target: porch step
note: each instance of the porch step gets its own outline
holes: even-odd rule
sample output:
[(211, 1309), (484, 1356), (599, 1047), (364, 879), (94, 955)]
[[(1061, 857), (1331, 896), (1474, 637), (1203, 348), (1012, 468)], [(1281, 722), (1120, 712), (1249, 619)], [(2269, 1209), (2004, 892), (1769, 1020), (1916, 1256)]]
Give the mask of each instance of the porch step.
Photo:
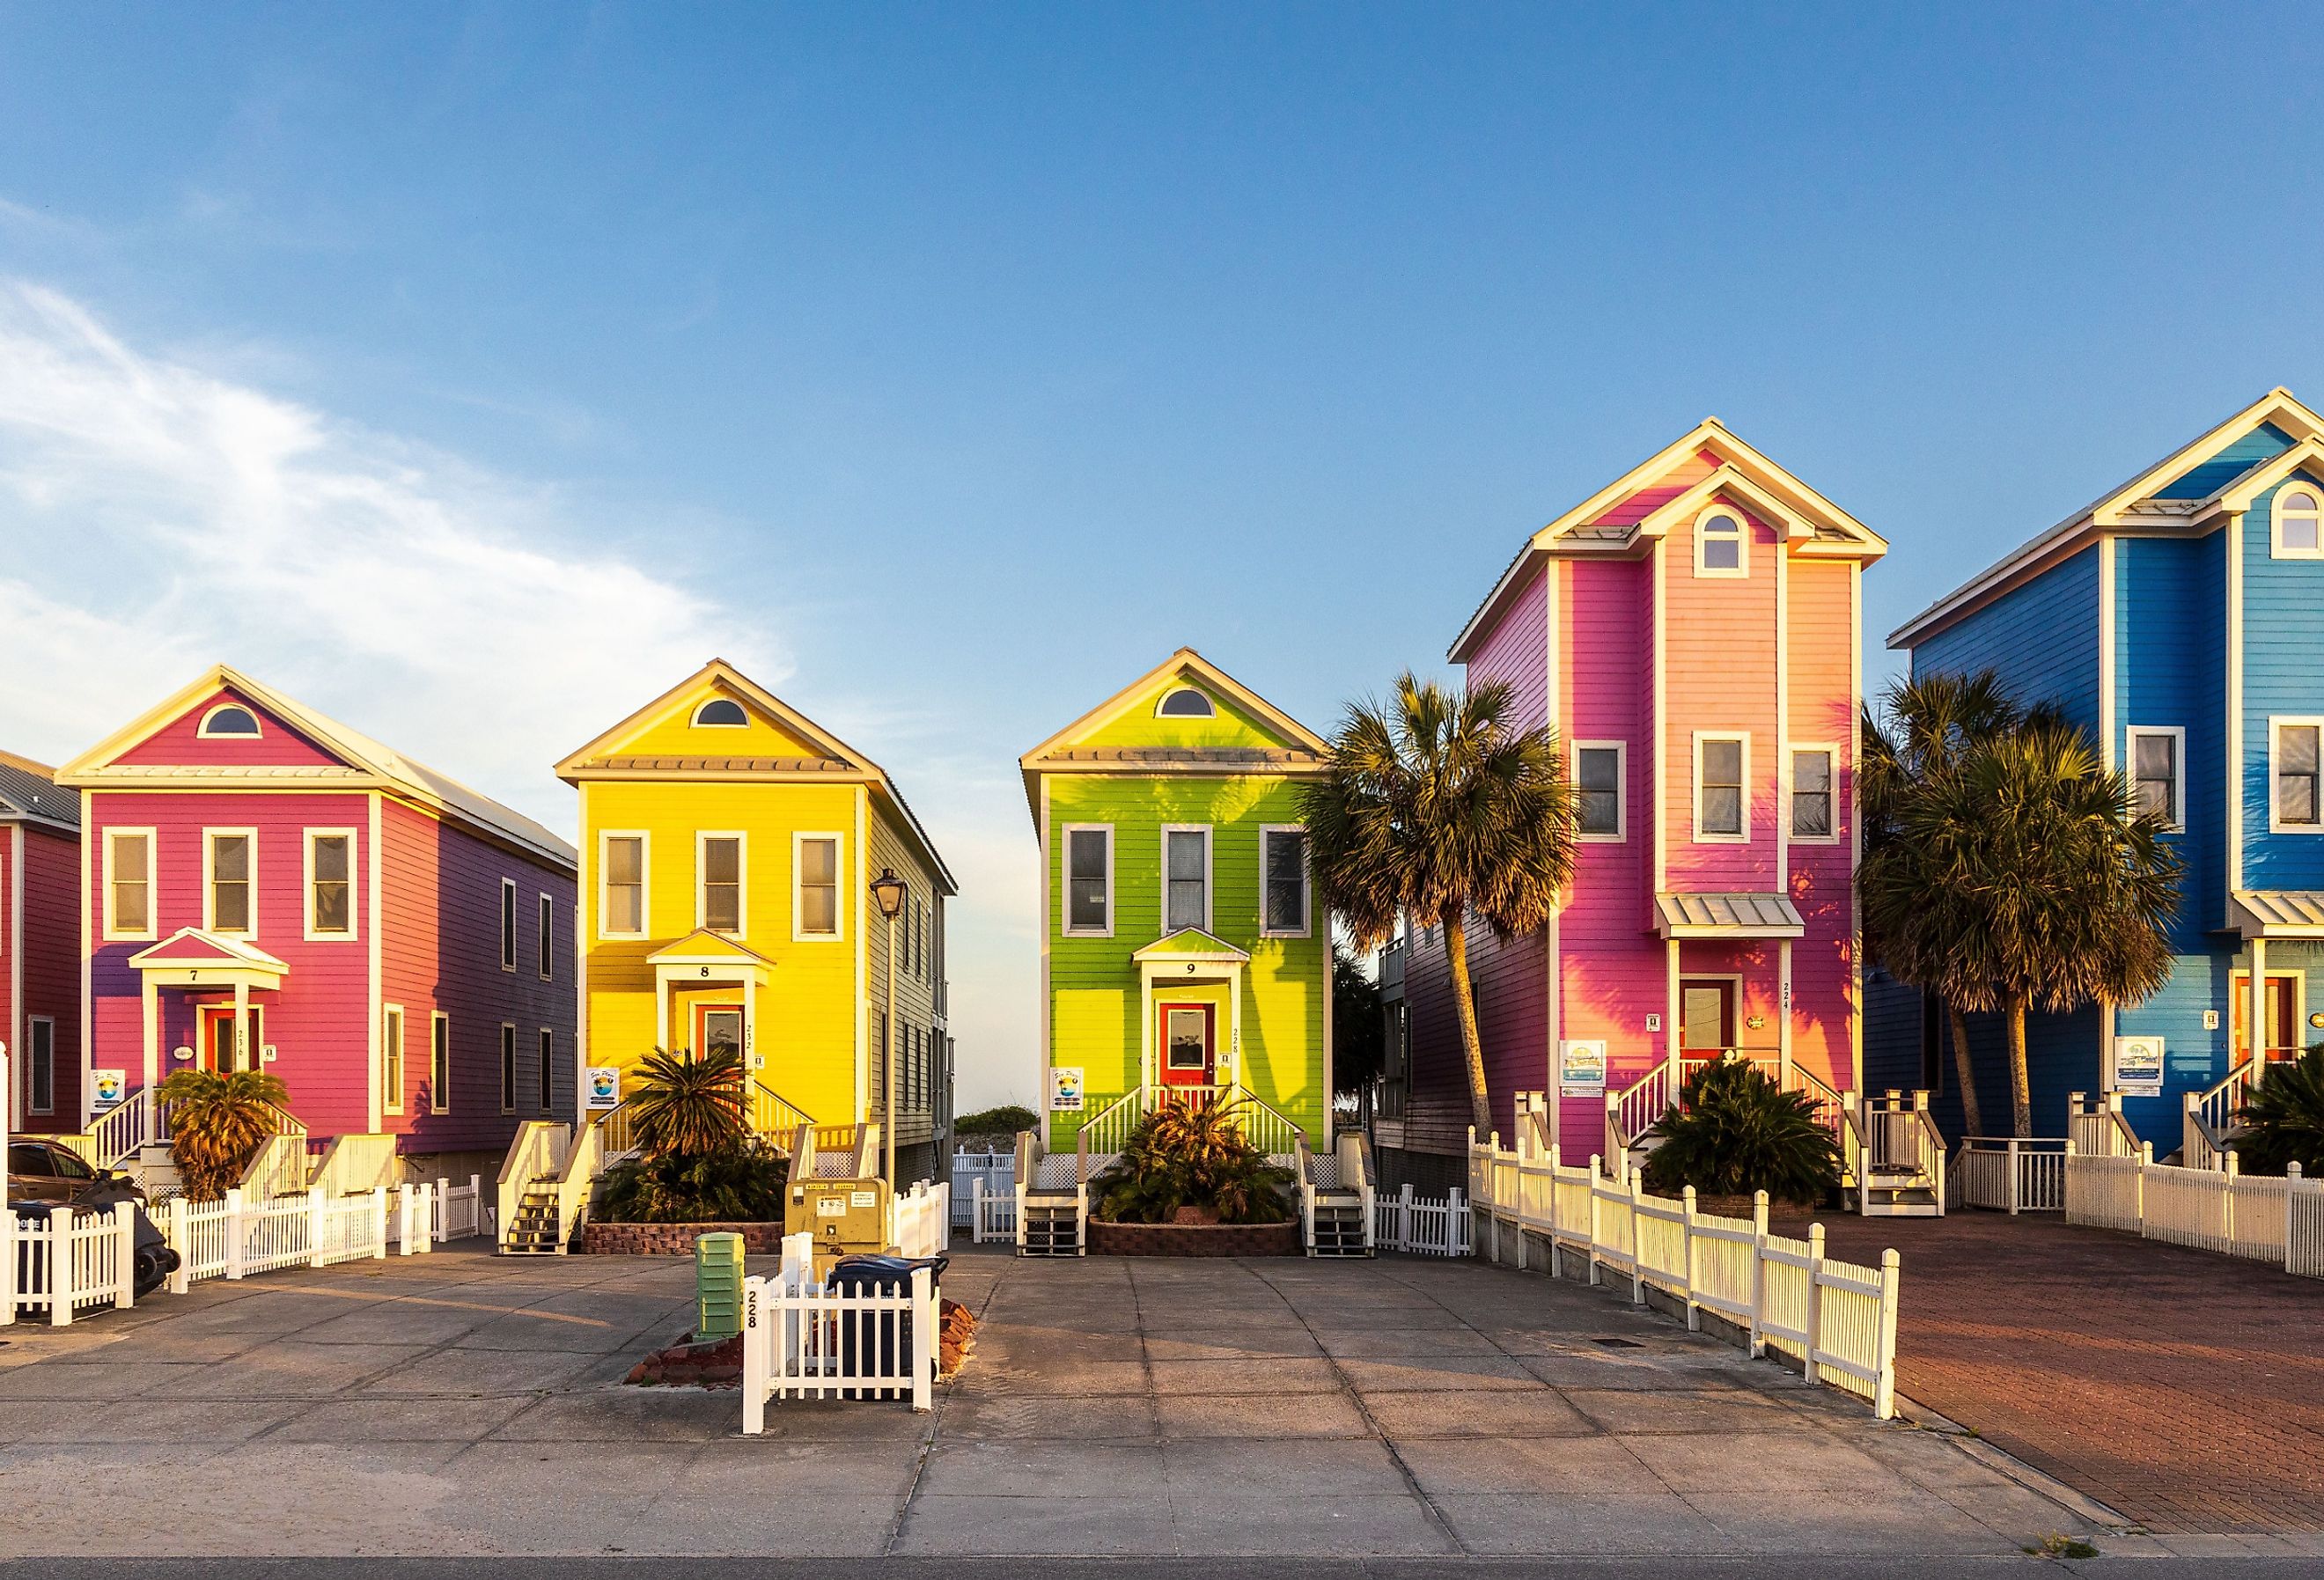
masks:
[(1074, 1202), (1048, 1203), (1034, 1199), (1027, 1199), (1019, 1254), (1028, 1256), (1080, 1256), (1084, 1251), (1079, 1214)]
[(1313, 1257), (1365, 1257), (1373, 1253), (1366, 1243), (1361, 1202), (1339, 1203), (1318, 1201), (1314, 1209), (1314, 1243), (1308, 1252)]
[(1862, 1216), (1942, 1216), (1943, 1208), (1932, 1178), (1917, 1172), (1876, 1170), (1868, 1177), (1862, 1197)]
[(559, 1234), (558, 1213), (554, 1186), (547, 1189), (529, 1188), (520, 1199), (507, 1234), (499, 1250), (504, 1255), (564, 1255), (567, 1247)]

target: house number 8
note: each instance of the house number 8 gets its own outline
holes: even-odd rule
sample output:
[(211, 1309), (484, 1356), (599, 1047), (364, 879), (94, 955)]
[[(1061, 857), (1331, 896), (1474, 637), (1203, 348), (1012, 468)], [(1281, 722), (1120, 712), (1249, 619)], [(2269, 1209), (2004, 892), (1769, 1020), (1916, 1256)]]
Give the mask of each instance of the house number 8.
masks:
[(710, 968), (706, 966), (699, 967), (699, 975), (705, 979), (710, 975)]

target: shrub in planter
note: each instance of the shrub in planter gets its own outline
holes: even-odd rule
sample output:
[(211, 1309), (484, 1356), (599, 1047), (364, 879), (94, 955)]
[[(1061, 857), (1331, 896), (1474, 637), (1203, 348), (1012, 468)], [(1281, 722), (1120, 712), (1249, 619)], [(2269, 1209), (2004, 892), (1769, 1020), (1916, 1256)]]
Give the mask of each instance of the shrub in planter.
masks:
[(1812, 1204), (1840, 1185), (1842, 1158), (1833, 1136), (1818, 1120), (1807, 1095), (1786, 1092), (1747, 1060), (1720, 1059), (1700, 1067), (1684, 1084), (1680, 1100), (1654, 1128), (1660, 1140), (1646, 1165), (1646, 1185), (1657, 1194), (1675, 1195), (1691, 1184), (1701, 1196), (1747, 1197), (1762, 1188), (1775, 1201)]
[(1120, 1223), (1160, 1224), (1192, 1218), (1227, 1224), (1283, 1223), (1295, 1215), (1285, 1192), (1293, 1180), (1289, 1171), (1274, 1166), (1247, 1140), (1238, 1112), (1242, 1104), (1209, 1099), (1168, 1100), (1144, 1119), (1129, 1138), (1122, 1155), (1092, 1183), (1098, 1218)]
[(595, 1208), (596, 1215), (607, 1222), (687, 1224), (770, 1222), (782, 1219), (788, 1162), (760, 1141), (733, 1141), (712, 1151), (692, 1155), (668, 1153), (625, 1161), (606, 1171)]
[(2308, 1048), (2296, 1061), (2271, 1066), (2258, 1083), (2248, 1088), (2239, 1116), (2243, 1130), (2234, 1141), (2240, 1172), (2282, 1176), (2293, 1160), (2301, 1164), (2303, 1175), (2314, 1175), (2324, 1168), (2324, 1043)]

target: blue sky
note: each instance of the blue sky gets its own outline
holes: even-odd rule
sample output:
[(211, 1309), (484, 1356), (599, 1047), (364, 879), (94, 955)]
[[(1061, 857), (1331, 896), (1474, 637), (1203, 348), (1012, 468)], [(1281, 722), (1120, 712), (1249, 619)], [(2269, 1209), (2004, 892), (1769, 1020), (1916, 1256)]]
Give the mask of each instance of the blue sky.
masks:
[(953, 955), (965, 1101), (1031, 1094), (1032, 852), (1013, 757), (1185, 642), (1319, 726), (1406, 663), (1429, 668), (1527, 531), (1711, 412), (1892, 541), (1867, 585), (1870, 673), (1887, 667), (1877, 634), (2009, 547), (2276, 383), (2324, 398), (2322, 118), (2296, 62), (2324, 41), (2315, 6), (0, 6), (0, 746), (61, 757), (221, 657), (568, 828), (553, 758), (715, 652), (742, 664), (895, 771), (962, 873)]

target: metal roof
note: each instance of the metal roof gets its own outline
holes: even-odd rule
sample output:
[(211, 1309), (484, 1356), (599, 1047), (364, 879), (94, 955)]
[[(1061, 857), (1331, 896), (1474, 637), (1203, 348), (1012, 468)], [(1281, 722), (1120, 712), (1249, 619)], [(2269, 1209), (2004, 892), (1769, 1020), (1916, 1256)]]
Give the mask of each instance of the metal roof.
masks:
[(1740, 892), (1695, 893), (1664, 892), (1656, 895), (1661, 933), (1665, 938), (1783, 938), (1802, 936), (1805, 929), (1803, 917), (1784, 894)]
[(2314, 936), (2324, 933), (2324, 891), (2260, 891), (2238, 890), (2232, 892), (2235, 903), (2249, 922), (2243, 929), (2246, 935)]
[(52, 769), (15, 754), (0, 752), (0, 820), (34, 819), (78, 828), (81, 820), (79, 792), (54, 784)]

